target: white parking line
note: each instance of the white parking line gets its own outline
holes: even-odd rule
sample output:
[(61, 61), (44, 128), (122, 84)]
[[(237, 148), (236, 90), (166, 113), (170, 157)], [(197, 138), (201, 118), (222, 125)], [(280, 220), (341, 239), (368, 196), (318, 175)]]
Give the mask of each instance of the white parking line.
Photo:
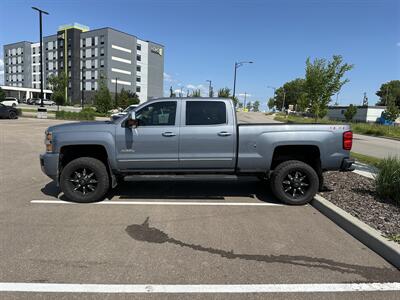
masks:
[(122, 284), (70, 284), (48, 283), (22, 283), (4, 282), (0, 284), (0, 292), (28, 292), (45, 293), (49, 292), (58, 293), (293, 293), (338, 292), (365, 292), (388, 291), (400, 291), (400, 282), (390, 283), (342, 283), (338, 284), (334, 283), (330, 284), (256, 284), (222, 285), (210, 284), (188, 285), (168, 285)]
[[(100, 205), (165, 205), (184, 206), (182, 205), (191, 206), (283, 206), (285, 205), (273, 203), (264, 203), (242, 202), (199, 202), (179, 201), (181, 202), (171, 201), (104, 201), (102, 202), (91, 203), (93, 204)], [(36, 204), (78, 204), (76, 203), (58, 200), (32, 200), (29, 202)]]

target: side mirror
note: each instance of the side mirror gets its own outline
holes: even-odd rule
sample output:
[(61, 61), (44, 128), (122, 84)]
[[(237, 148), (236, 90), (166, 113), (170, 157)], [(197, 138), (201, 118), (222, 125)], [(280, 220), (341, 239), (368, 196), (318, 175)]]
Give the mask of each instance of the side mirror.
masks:
[(129, 113), (129, 116), (126, 122), (126, 127), (133, 128), (137, 128), (139, 124), (139, 120), (136, 119), (136, 115), (134, 111), (133, 111)]

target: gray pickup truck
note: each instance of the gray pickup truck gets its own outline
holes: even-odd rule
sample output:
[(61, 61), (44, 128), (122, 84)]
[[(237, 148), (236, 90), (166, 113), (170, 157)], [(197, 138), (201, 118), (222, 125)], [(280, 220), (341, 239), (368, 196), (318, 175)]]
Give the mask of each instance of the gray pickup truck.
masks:
[(70, 123), (49, 127), (45, 133), (46, 152), (39, 157), (43, 172), (59, 184), (63, 193), (69, 200), (77, 202), (92, 202), (102, 200), (110, 188), (114, 188), (119, 181), (137, 176), (155, 175), (178, 176), (187, 174), (204, 176), (211, 175), (256, 176), (269, 183), (275, 196), (287, 204), (304, 204), (310, 201), (322, 185), (323, 172), (329, 170), (349, 171), (353, 169), (352, 165), (353, 161), (349, 156), (352, 145), (352, 133), (348, 125), (292, 124), (238, 124), (234, 105), (230, 99), (208, 98), (162, 98), (145, 102), (127, 115), (113, 121)]

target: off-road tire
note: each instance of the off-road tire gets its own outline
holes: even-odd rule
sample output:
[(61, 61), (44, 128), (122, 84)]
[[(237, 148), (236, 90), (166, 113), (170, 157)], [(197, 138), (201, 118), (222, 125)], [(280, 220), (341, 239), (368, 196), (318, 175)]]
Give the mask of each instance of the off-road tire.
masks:
[[(73, 160), (70, 162), (63, 168), (60, 179), (60, 187), (67, 199), (73, 202), (84, 203), (96, 202), (103, 200), (105, 195), (110, 188), (109, 177), (106, 167), (103, 162), (97, 159), (90, 157), (82, 157)], [(74, 180), (74, 173), (78, 171), (83, 169), (90, 170), (91, 173), (88, 171), (88, 174), (94, 173), (94, 177), (97, 182), (95, 190), (88, 192), (85, 195), (81, 192), (74, 190), (76, 187), (75, 183), (71, 182), (71, 180)]]
[[(319, 179), (315, 170), (309, 165), (303, 162), (295, 160), (289, 160), (291, 161), (286, 161), (278, 165), (273, 172), (270, 180), (272, 192), (278, 199), (287, 204), (294, 205), (304, 205), (313, 199), (319, 188)], [(302, 182), (293, 182), (288, 176), (297, 172), (302, 175), (299, 178), (305, 177)], [(292, 196), (292, 194), (294, 187), (296, 188), (297, 196)], [(302, 183), (307, 185), (307, 187), (300, 186)], [(292, 187), (292, 189), (285, 191), (288, 187)], [(303, 194), (301, 194), (299, 188), (302, 188)], [(291, 175), (292, 179), (295, 176)], [(290, 181), (290, 184), (286, 183)]]

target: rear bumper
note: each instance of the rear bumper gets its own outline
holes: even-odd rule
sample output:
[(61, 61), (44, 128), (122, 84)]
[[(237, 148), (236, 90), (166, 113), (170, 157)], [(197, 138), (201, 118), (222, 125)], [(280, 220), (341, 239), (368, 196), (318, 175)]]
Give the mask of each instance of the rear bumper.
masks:
[(52, 179), (57, 181), (58, 177), (58, 173), (59, 155), (58, 153), (46, 153), (40, 155), (40, 163), (42, 172)]
[(353, 171), (355, 168), (356, 167), (352, 164), (354, 164), (355, 160), (351, 158), (344, 158), (341, 165), (340, 170), (341, 171)]

